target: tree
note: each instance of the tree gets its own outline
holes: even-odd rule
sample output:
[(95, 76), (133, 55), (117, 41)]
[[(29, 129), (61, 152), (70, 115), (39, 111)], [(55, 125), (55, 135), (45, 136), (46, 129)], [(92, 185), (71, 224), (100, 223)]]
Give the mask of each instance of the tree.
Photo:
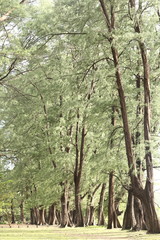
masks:
[[(139, 198), (142, 202), (145, 208), (147, 220), (147, 226), (149, 232), (159, 232), (160, 230), (159, 220), (155, 211), (155, 207), (153, 203), (153, 185), (150, 183), (153, 183), (153, 167), (151, 163), (151, 155), (150, 151), (147, 151), (146, 158), (147, 175), (146, 182), (146, 186), (144, 190), (141, 183), (135, 174), (136, 170), (135, 161), (132, 148), (131, 135), (130, 127), (129, 126), (127, 110), (125, 97), (124, 90), (122, 84), (122, 75), (120, 69), (120, 64), (119, 53), (115, 44), (115, 40), (112, 34), (116, 26), (115, 27), (116, 16), (115, 11), (115, 7), (111, 2), (110, 9), (110, 16), (108, 10), (108, 6), (106, 6), (103, 0), (100, 0), (100, 4), (104, 15), (108, 31), (110, 35), (108, 38), (114, 62), (115, 70), (116, 81), (118, 90), (122, 116), (126, 148), (126, 151), (128, 162), (130, 178), (131, 178), (132, 190), (135, 196)], [(144, 72), (144, 114), (145, 118), (144, 123), (145, 130), (144, 131), (144, 141), (149, 140), (149, 125), (150, 127), (149, 120), (150, 120), (149, 113), (149, 103), (150, 99), (149, 82), (149, 72), (148, 68), (149, 68), (144, 44), (139, 40), (139, 46), (141, 53)], [(149, 146), (147, 146), (147, 150), (150, 150)], [(136, 26), (136, 30), (137, 28), (140, 26)], [(151, 204), (148, 205), (149, 201)]]

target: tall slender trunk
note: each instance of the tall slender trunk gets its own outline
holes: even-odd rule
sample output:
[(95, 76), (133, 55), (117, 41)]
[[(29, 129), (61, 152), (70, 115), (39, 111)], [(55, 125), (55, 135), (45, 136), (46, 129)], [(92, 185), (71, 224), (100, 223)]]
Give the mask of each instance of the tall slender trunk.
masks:
[(150, 125), (150, 113), (151, 109), (150, 104), (151, 99), (150, 98), (150, 88), (149, 69), (149, 65), (148, 61), (145, 47), (144, 43), (139, 43), (140, 48), (144, 71), (144, 130), (145, 150), (145, 157), (146, 163), (147, 175), (145, 189), (144, 207), (147, 212), (146, 224), (149, 231), (150, 232), (160, 232), (160, 224), (155, 208), (154, 198), (153, 181), (153, 166), (152, 155), (150, 145), (150, 130), (151, 132)]
[(103, 212), (104, 204), (105, 193), (106, 187), (106, 183), (103, 183), (102, 186), (100, 196), (98, 207), (98, 226), (104, 225), (105, 224), (104, 211)]
[(86, 133), (85, 132), (85, 127), (83, 126), (81, 130), (81, 136), (80, 151), (79, 148), (78, 142), (79, 132), (79, 113), (77, 113), (77, 117), (76, 132), (75, 140), (76, 152), (75, 164), (74, 177), (75, 195), (75, 201), (76, 219), (76, 226), (84, 226), (84, 222), (81, 205), (81, 194), (80, 196), (81, 190), (81, 179), (83, 167), (84, 157), (84, 145)]
[[(134, 213), (136, 222), (135, 226), (132, 226), (132, 230), (138, 231), (141, 230), (146, 230), (146, 226), (144, 216), (143, 207), (141, 202), (135, 195), (134, 197)], [(140, 76), (139, 69), (140, 64), (140, 60), (138, 60), (137, 63), (138, 68), (138, 72), (136, 75), (136, 89), (138, 90), (137, 93), (136, 99), (138, 103), (137, 102), (136, 112), (136, 116), (139, 120), (141, 118), (143, 108), (142, 110), (141, 102), (142, 94), (140, 93), (141, 81), (142, 81)], [(136, 162), (137, 176), (140, 182), (142, 182), (142, 173), (143, 175), (142, 168), (142, 161), (140, 156), (140, 152), (138, 152), (135, 154)], [(133, 138), (133, 143), (136, 149), (140, 147), (139, 146), (141, 143), (141, 136), (140, 127), (138, 126), (134, 137)]]
[(112, 229), (113, 220), (114, 210), (115, 212), (114, 207), (114, 178), (113, 171), (111, 171), (109, 175), (109, 194), (108, 209), (108, 225), (107, 227), (108, 229)]
[[(106, 228), (111, 229), (113, 228), (111, 227), (115, 227), (116, 228), (121, 226), (117, 216), (117, 214), (115, 206), (115, 201), (114, 184), (114, 171), (111, 171), (109, 174), (109, 193), (108, 210), (108, 227)], [(116, 107), (112, 106), (112, 111), (111, 124), (114, 128), (115, 124), (115, 108)], [(112, 137), (111, 139), (111, 148), (112, 150), (114, 146), (114, 142)]]

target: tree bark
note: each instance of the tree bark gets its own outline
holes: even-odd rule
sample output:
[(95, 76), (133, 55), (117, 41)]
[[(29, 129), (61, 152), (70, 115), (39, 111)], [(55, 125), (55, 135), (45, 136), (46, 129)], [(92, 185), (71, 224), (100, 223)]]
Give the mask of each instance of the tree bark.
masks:
[(108, 211), (108, 224), (107, 228), (110, 229), (114, 228), (121, 227), (121, 225), (118, 219), (117, 213), (121, 214), (120, 213), (118, 209), (118, 205), (119, 205), (118, 201), (115, 200), (114, 183), (114, 173), (112, 170), (109, 175), (109, 194)]
[(15, 218), (14, 207), (13, 198), (11, 201), (11, 223), (14, 224), (15, 222)]
[(110, 229), (112, 229), (113, 220), (114, 210), (115, 212), (114, 207), (114, 177), (113, 172), (114, 171), (110, 172), (109, 177), (109, 195), (108, 210), (108, 224), (107, 228)]
[(125, 230), (129, 230), (133, 228), (136, 224), (134, 213), (134, 205), (133, 207), (134, 201), (134, 197), (132, 191), (128, 191), (128, 197), (126, 209), (124, 214), (123, 223), (122, 229)]
[(34, 224), (39, 225), (40, 220), (40, 216), (39, 209), (36, 207), (32, 208), (30, 210), (30, 216), (31, 224)]
[(98, 226), (102, 226), (101, 225), (103, 226), (105, 223), (103, 208), (104, 208), (104, 203), (105, 193), (106, 187), (106, 183), (103, 183), (102, 186), (100, 196), (98, 207)]
[(65, 227), (68, 226), (69, 221), (68, 212), (68, 185), (67, 180), (63, 185), (63, 192), (61, 198), (61, 227)]
[(133, 226), (132, 230), (137, 231), (143, 230), (147, 230), (145, 221), (144, 217), (143, 208), (141, 202), (138, 198), (134, 197), (134, 211), (136, 223), (135, 226)]
[(24, 203), (22, 199), (20, 206), (19, 205), (20, 209), (20, 221), (23, 223), (25, 223), (24, 210)]
[(57, 223), (56, 216), (56, 209), (55, 204), (53, 204), (49, 207), (48, 218), (48, 223), (49, 225), (53, 225)]
[(39, 209), (39, 225), (45, 225), (46, 223), (45, 217), (46, 215), (46, 211), (43, 207)]
[(79, 149), (78, 142), (79, 124), (79, 113), (77, 113), (77, 117), (76, 132), (75, 141), (76, 153), (75, 164), (74, 177), (75, 195), (75, 202), (76, 220), (76, 226), (82, 227), (83, 225), (84, 227), (84, 221), (81, 206), (81, 194), (80, 196), (81, 188), (81, 178), (83, 166), (84, 158), (84, 145), (86, 133), (85, 132), (85, 128), (83, 125), (81, 132), (81, 138), (80, 151)]
[[(147, 229), (146, 227), (143, 210), (142, 204), (140, 200), (136, 197), (134, 197), (134, 211), (136, 223), (135, 226), (132, 227), (132, 230), (137, 231), (141, 230), (145, 230)], [(142, 81), (140, 75), (139, 70), (140, 62), (138, 59), (137, 64), (138, 68), (138, 72), (136, 75), (136, 89), (138, 90), (137, 93), (136, 99), (138, 103), (137, 102), (136, 112), (136, 116), (138, 119), (140, 118), (142, 114), (142, 109), (143, 111), (141, 104), (142, 93), (140, 92), (141, 82)], [(136, 162), (137, 176), (140, 182), (142, 182), (142, 176), (143, 172), (142, 167), (142, 161), (140, 157), (140, 152), (139, 152), (135, 154)], [(133, 143), (136, 149), (141, 143), (141, 138), (142, 134), (141, 134), (139, 126), (138, 125), (136, 132), (134, 137), (133, 135)]]
[(32, 207), (30, 210), (30, 224), (33, 224), (31, 225), (35, 224), (34, 210)]
[(60, 225), (61, 223), (61, 213), (57, 208), (56, 210), (56, 214), (57, 224)]

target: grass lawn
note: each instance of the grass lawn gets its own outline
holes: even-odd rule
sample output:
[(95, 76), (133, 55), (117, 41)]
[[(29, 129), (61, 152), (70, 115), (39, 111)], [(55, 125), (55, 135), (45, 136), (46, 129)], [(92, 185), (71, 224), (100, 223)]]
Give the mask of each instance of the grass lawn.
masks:
[(110, 240), (134, 240), (141, 239), (146, 240), (144, 239), (153, 240), (160, 240), (160, 234), (148, 234), (147, 235), (145, 231), (135, 232), (123, 231), (119, 229), (107, 230), (106, 228), (102, 227), (96, 227), (74, 228), (66, 228), (64, 229), (52, 226), (47, 227), (41, 226), (40, 225), (37, 229), (35, 226), (29, 226), (27, 229), (27, 226), (14, 226), (10, 228), (5, 227), (0, 225), (0, 240), (60, 240), (58, 239), (65, 240), (73, 240), (71, 239), (80, 240), (92, 240), (96, 239), (103, 240), (103, 239)]

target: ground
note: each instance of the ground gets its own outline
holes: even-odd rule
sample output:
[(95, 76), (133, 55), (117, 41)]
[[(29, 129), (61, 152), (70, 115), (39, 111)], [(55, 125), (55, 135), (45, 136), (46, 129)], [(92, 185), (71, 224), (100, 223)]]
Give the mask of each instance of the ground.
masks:
[(74, 228), (61, 228), (54, 226), (37, 226), (39, 227), (28, 225), (11, 225), (11, 227), (8, 225), (0, 225), (0, 240), (73, 240), (95, 240), (93, 239), (100, 240), (104, 240), (102, 239), (111, 240), (135, 240), (140, 239), (145, 240), (160, 240), (160, 234), (148, 234), (147, 235), (145, 231), (135, 232), (127, 231), (123, 231), (120, 229), (107, 230), (105, 227), (96, 227)]

